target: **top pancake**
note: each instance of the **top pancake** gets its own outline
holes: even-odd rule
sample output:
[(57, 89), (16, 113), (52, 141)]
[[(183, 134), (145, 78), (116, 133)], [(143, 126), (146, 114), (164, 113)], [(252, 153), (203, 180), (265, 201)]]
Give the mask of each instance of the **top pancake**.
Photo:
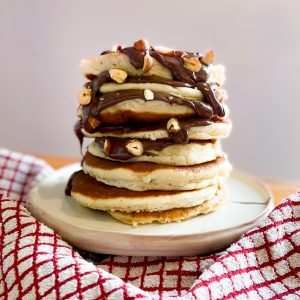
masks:
[[(83, 75), (88, 78), (92, 76), (89, 75), (97, 75), (104, 71), (111, 70), (109, 69), (115, 68), (123, 70), (128, 74), (132, 76), (155, 76), (160, 77), (171, 80), (175, 79), (172, 73), (169, 68), (164, 67), (156, 58), (152, 58), (153, 62), (153, 66), (147, 73), (143, 72), (143, 68), (135, 68), (132, 64), (129, 57), (125, 53), (117, 52), (112, 52), (102, 55), (94, 57), (82, 59), (80, 63), (80, 67)], [(220, 65), (210, 65), (208, 71), (209, 76), (208, 78), (208, 82), (214, 84), (219, 83), (223, 84), (225, 80), (225, 72), (224, 66)]]

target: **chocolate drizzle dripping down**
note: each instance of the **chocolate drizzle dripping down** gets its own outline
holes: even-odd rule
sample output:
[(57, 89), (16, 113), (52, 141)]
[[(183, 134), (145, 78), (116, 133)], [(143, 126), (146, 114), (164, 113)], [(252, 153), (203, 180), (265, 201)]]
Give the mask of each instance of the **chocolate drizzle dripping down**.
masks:
[(210, 85), (204, 82), (200, 82), (196, 85), (203, 94), (206, 101), (213, 107), (213, 111), (217, 113), (215, 114), (220, 117), (224, 117), (225, 116), (225, 112), (224, 108), (221, 103), (219, 103), (215, 96), (213, 91)]
[[(102, 150), (104, 151), (105, 155), (114, 159), (123, 160), (127, 160), (131, 158), (136, 156), (131, 153), (127, 150), (126, 146), (129, 142), (133, 140), (128, 138), (116, 138), (114, 137), (104, 138), (96, 138), (95, 141)], [(161, 139), (153, 141), (146, 139), (137, 139), (142, 144), (143, 148), (143, 154), (152, 154), (148, 151), (160, 151), (167, 147), (171, 145), (177, 144), (170, 140), (165, 139)], [(105, 145), (105, 140), (109, 140), (109, 149), (104, 149)], [(197, 143), (207, 143), (212, 141), (210, 140), (203, 141), (197, 141)], [(151, 153), (154, 155), (156, 154)]]
[[(133, 124), (116, 125), (112, 125), (100, 126), (97, 130), (99, 133), (107, 135), (113, 134), (116, 135), (128, 134), (138, 132), (146, 132), (160, 130), (166, 130), (167, 126), (165, 122), (157, 124)], [(188, 119), (180, 120), (180, 126), (186, 127), (188, 129), (192, 127), (199, 126), (207, 126), (213, 123), (214, 122), (210, 119), (189, 118), (191, 119)], [(213, 119), (215, 118), (214, 116)], [(218, 122), (221, 120), (217, 121)]]
[(167, 68), (172, 72), (174, 79), (192, 84), (199, 81), (205, 82), (206, 81), (208, 77), (208, 73), (206, 72), (206, 68), (202, 67), (199, 72), (193, 72), (185, 68), (183, 64), (183, 61), (182, 56), (187, 53), (186, 52), (178, 51), (177, 50), (173, 56), (165, 55), (162, 54), (157, 51), (153, 50), (151, 52), (150, 50), (150, 55), (158, 60), (161, 64)]
[(146, 55), (146, 51), (138, 50), (133, 47), (131, 47), (121, 48), (120, 46), (119, 50), (122, 54), (123, 53), (129, 57), (130, 61), (131, 64), (137, 69), (139, 69), (143, 67), (144, 61), (144, 56)]
[(92, 117), (98, 119), (99, 117), (98, 115), (99, 107), (101, 107), (100, 92), (100, 87), (105, 83), (111, 81), (111, 79), (108, 71), (105, 71), (96, 76), (89, 82), (85, 84), (85, 87), (91, 89), (91, 100), (89, 104), (87, 105), (83, 105), (82, 108), (83, 112), (82, 123), (82, 127), (88, 132), (92, 132), (96, 130), (97, 129), (92, 127), (89, 121), (89, 118)]
[(172, 140), (175, 144), (186, 144), (189, 142), (189, 138), (188, 131), (191, 127), (198, 126), (207, 126), (213, 123), (210, 119), (198, 119), (194, 120), (188, 119), (190, 120), (186, 120), (178, 121), (178, 122), (180, 129), (179, 131), (174, 133), (170, 132), (168, 132), (169, 135)]
[[(112, 137), (108, 138), (110, 144), (109, 151), (106, 150), (105, 153), (108, 156), (115, 159), (122, 160), (126, 160), (132, 157), (136, 156), (131, 153), (127, 151), (126, 145), (133, 139), (123, 138), (117, 138)], [(145, 139), (138, 139), (141, 143), (143, 146), (143, 153), (146, 153), (151, 150), (160, 151), (166, 147), (173, 144), (173, 142), (169, 140), (159, 140), (153, 141)], [(95, 141), (100, 147), (102, 149), (104, 149), (104, 146), (105, 138), (96, 138)]]
[(69, 196), (71, 195), (72, 187), (72, 182), (73, 180), (77, 175), (78, 174), (83, 171), (80, 170), (75, 172), (70, 176), (70, 177), (67, 183), (65, 190), (65, 195)]
[(84, 136), (81, 130), (82, 128), (82, 121), (81, 119), (77, 121), (74, 126), (74, 130), (75, 134), (79, 141), (80, 145), (80, 151), (82, 155), (82, 148)]

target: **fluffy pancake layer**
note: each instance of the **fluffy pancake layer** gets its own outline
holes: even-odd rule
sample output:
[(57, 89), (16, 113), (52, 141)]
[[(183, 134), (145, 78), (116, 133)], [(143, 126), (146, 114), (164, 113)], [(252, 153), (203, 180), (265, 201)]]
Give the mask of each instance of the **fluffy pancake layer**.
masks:
[(83, 168), (84, 172), (95, 178), (99, 181), (111, 186), (128, 189), (136, 191), (157, 190), (190, 190), (203, 188), (212, 185), (219, 184), (224, 178), (228, 176), (231, 170), (231, 166), (226, 158), (220, 157), (213, 161), (201, 164), (189, 166), (172, 166), (140, 162), (131, 163), (125, 162), (121, 163), (100, 158), (87, 153), (83, 160)]
[(98, 181), (97, 180), (81, 171), (75, 175), (72, 181), (72, 187), (71, 194), (72, 198), (79, 202), (81, 205), (95, 209), (109, 211), (123, 211), (127, 212), (150, 211), (158, 211), (167, 210), (175, 208), (188, 207), (196, 206), (213, 197), (216, 193), (218, 189), (218, 185), (212, 185), (201, 189), (189, 191), (142, 191), (138, 192), (122, 188), (112, 187)]
[[(151, 150), (138, 156), (135, 156), (126, 160), (126, 162), (149, 162), (159, 164), (182, 166), (192, 165), (214, 160), (218, 157), (222, 156), (221, 146), (219, 140), (214, 142), (193, 142), (186, 144), (173, 144), (164, 148), (160, 151)], [(103, 149), (101, 149), (97, 143), (93, 142), (88, 147), (88, 152), (95, 156), (106, 159), (111, 160), (118, 161), (118, 159), (114, 159), (104, 154)]]
[[(113, 68), (117, 68), (125, 71), (129, 74), (133, 76), (139, 76), (143, 75), (143, 69), (137, 69), (131, 64), (128, 56), (122, 53), (116, 52), (114, 53), (110, 53), (103, 55), (98, 56), (84, 59), (81, 60), (80, 67), (82, 72), (84, 76), (93, 75), (97, 75), (104, 71), (109, 70)], [(171, 71), (163, 66), (155, 59), (153, 59), (153, 65), (151, 69), (147, 74), (149, 76), (153, 75), (168, 79), (173, 79)]]
[[(106, 83), (101, 86), (100, 91), (102, 94), (101, 100), (108, 104), (112, 103), (106, 108), (100, 111), (99, 119), (103, 122), (109, 124), (123, 124), (127, 122), (146, 122), (150, 123), (166, 121), (172, 117), (183, 118), (195, 117), (198, 113), (203, 117), (210, 117), (210, 109), (203, 101), (203, 95), (201, 91), (197, 89), (189, 87), (178, 87), (165, 84), (153, 83), (127, 83), (125, 82), (121, 84), (113, 83)], [(151, 98), (147, 98), (147, 93), (145, 96), (145, 91), (151, 91)], [(201, 107), (195, 110), (195, 104)], [(229, 111), (226, 107), (226, 116)]]
[(117, 104), (106, 109), (101, 112), (100, 117), (103, 122), (110, 124), (123, 124), (127, 122), (161, 122), (166, 121), (173, 117), (180, 118), (185, 118), (192, 117), (195, 115), (194, 111), (190, 108), (186, 106), (180, 106), (175, 104), (171, 104), (161, 101), (157, 101), (154, 99), (151, 101), (146, 101), (143, 99), (132, 99)]
[[(89, 75), (97, 75), (104, 71), (111, 70), (109, 69), (117, 68), (125, 71), (132, 76), (156, 76), (161, 77), (167, 79), (174, 79), (171, 71), (167, 68), (162, 65), (157, 59), (153, 58), (153, 65), (147, 73), (143, 72), (143, 69), (141, 68), (136, 69), (131, 63), (129, 57), (123, 53), (117, 52), (112, 52), (114, 53), (109, 53), (95, 57), (84, 59), (81, 61), (80, 65), (83, 75), (89, 77)], [(225, 79), (225, 74), (223, 65), (210, 65), (207, 70), (208, 74), (207, 82), (212, 84), (216, 83), (218, 84), (223, 83)]]
[[(140, 138), (153, 140), (164, 139), (170, 139), (166, 126), (167, 125), (162, 126), (161, 125), (157, 126), (141, 126), (140, 128), (127, 126), (117, 127), (108, 126), (104, 128), (100, 128), (94, 133), (88, 133), (86, 130), (82, 129), (83, 135), (90, 138), (99, 137), (107, 137), (130, 138)], [(187, 129), (188, 137), (189, 135), (190, 140), (207, 140), (225, 138), (230, 134), (232, 127), (232, 123), (228, 120), (221, 122), (216, 122), (206, 126), (194, 126)]]
[(174, 209), (156, 212), (123, 212), (119, 211), (109, 212), (111, 216), (118, 220), (131, 225), (136, 226), (140, 224), (147, 224), (156, 222), (161, 223), (180, 222), (194, 217), (200, 214), (207, 214), (214, 211), (220, 207), (227, 197), (227, 190), (225, 186), (221, 186), (218, 190), (216, 194), (210, 199), (205, 201), (197, 206), (185, 208), (174, 208)]

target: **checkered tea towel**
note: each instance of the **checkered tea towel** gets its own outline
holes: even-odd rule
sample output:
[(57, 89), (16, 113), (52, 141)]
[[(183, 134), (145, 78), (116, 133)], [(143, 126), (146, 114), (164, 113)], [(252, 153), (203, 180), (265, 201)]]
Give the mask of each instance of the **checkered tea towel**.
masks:
[(60, 238), (52, 229), (37, 221), (25, 208), (26, 200), (29, 189), (52, 170), (42, 161), (27, 155), (0, 149), (0, 186), (2, 190), (0, 194), (0, 299), (187, 299), (300, 299), (300, 192), (288, 198), (280, 205), (257, 227), (245, 234), (225, 251), (205, 256), (169, 258), (165, 257), (143, 257), (103, 256), (83, 251), (79, 252)]

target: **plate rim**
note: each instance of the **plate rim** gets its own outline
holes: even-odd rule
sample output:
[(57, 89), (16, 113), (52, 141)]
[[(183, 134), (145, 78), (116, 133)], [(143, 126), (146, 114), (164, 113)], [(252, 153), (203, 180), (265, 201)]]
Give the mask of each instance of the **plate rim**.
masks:
[[(120, 235), (130, 237), (160, 238), (165, 238), (169, 239), (178, 238), (178, 239), (195, 237), (218, 234), (219, 233), (227, 232), (230, 230), (237, 230), (244, 227), (254, 223), (259, 220), (264, 216), (268, 216), (274, 207), (274, 198), (273, 194), (270, 189), (263, 180), (257, 177), (242, 171), (235, 169), (230, 175), (230, 177), (238, 177), (247, 178), (259, 185), (266, 193), (268, 196), (264, 204), (266, 206), (264, 210), (258, 215), (248, 221), (231, 227), (227, 227), (222, 229), (209, 231), (210, 232), (201, 232), (185, 234), (170, 234), (166, 235), (154, 234), (147, 234), (131, 232), (113, 231), (108, 230), (99, 228), (100, 229), (92, 229), (85, 226), (80, 226), (73, 223), (66, 222), (63, 220), (59, 221), (63, 223), (74, 228), (82, 229), (97, 233), (109, 234)], [(72, 167), (80, 167), (80, 163), (74, 163), (55, 170), (50, 175), (43, 179), (34, 187), (30, 190), (29, 195), (29, 200), (27, 206), (30, 212), (31, 201), (33, 193), (37, 192), (39, 186), (51, 176), (52, 176), (56, 173), (61, 172)], [(165, 224), (154, 224), (160, 226)], [(133, 225), (125, 224), (131, 227)], [(180, 224), (181, 222), (177, 223)]]

